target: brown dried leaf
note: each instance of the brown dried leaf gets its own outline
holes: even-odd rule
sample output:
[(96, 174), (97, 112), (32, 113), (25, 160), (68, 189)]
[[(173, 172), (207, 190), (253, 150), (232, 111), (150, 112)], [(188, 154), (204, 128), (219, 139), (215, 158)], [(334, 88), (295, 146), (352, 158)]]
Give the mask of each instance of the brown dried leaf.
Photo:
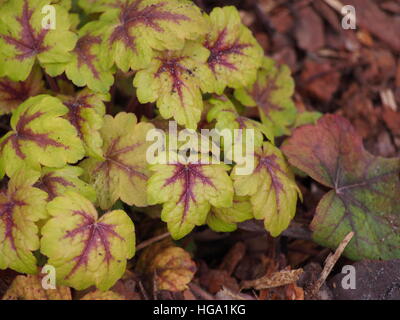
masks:
[(187, 285), (192, 279), (196, 271), (196, 265), (194, 261), (192, 261), (190, 254), (180, 247), (175, 247), (171, 246), (159, 251), (155, 257), (152, 260), (148, 268), (148, 273), (153, 273), (155, 285), (157, 290), (166, 290), (174, 292), (182, 291), (187, 289)]
[(21, 275), (16, 277), (2, 299), (5, 300), (71, 300), (71, 292), (69, 287), (59, 286), (55, 289), (47, 289), (47, 290), (42, 287), (42, 277), (39, 275), (29, 275), (25, 276)]
[(255, 288), (253, 289), (259, 290), (277, 287), (286, 285), (297, 281), (304, 270), (300, 269), (290, 270), (284, 270), (267, 275), (261, 278), (255, 280), (243, 281), (241, 285), (241, 289), (251, 288)]

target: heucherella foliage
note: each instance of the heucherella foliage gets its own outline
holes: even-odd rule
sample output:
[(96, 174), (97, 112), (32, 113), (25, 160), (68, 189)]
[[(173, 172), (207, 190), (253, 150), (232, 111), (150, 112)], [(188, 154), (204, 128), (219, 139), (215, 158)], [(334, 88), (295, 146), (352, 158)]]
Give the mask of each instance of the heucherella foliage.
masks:
[(254, 146), (258, 147), (262, 146), (264, 140), (264, 136), (271, 141), (275, 140), (273, 132), (264, 125), (259, 122), (240, 115), (231, 100), (226, 96), (215, 96), (207, 101), (212, 106), (207, 113), (207, 118), (208, 122), (216, 121), (215, 128), (221, 131), (225, 129), (231, 130), (233, 135), (234, 130), (241, 129), (243, 134), (241, 138), (244, 143), (246, 140), (245, 135), (246, 129), (250, 129), (254, 130)]
[(65, 192), (69, 191), (73, 191), (77, 192), (93, 202), (95, 201), (96, 197), (96, 193), (93, 187), (79, 178), (83, 173), (83, 169), (75, 166), (67, 166), (58, 169), (54, 168), (42, 167), (40, 178), (35, 182), (34, 187), (38, 188), (44, 191), (48, 194), (47, 200), (50, 201), (58, 196), (62, 196)]
[(11, 124), (12, 130), (2, 137), (0, 141), (0, 152), (2, 169), (9, 176), (13, 175), (19, 168), (25, 165), (38, 169), (40, 165), (59, 168), (64, 166), (68, 163), (74, 163), (84, 157), (85, 153), (84, 147), (73, 125), (63, 118), (67, 113), (68, 109), (59, 99), (46, 95), (40, 95), (29, 99), (18, 107), (13, 114), (11, 120)]
[(101, 158), (93, 157), (84, 160), (81, 165), (85, 172), (86, 180), (92, 184), (96, 190), (98, 199), (99, 206), (103, 209), (108, 209), (119, 199), (130, 205), (141, 206), (147, 206), (146, 195), (146, 182), (150, 173), (147, 168), (148, 164), (146, 160), (146, 151), (150, 143), (146, 141), (147, 132), (154, 127), (149, 123), (138, 123), (135, 115), (122, 112), (113, 117), (107, 114), (104, 118), (104, 125), (100, 131), (103, 141), (103, 155)]
[(273, 131), (275, 136), (281, 136), (290, 133), (289, 127), (295, 122), (297, 110), (292, 99), (294, 91), (294, 81), (291, 76), (290, 69), (285, 65), (277, 66), (275, 60), (265, 57), (257, 76), (257, 81), (252, 85), (235, 90), (235, 96), (244, 106), (253, 107), (257, 106), (259, 111), (260, 117), (264, 125), (268, 128)]
[(211, 27), (210, 31), (205, 37), (203, 41), (203, 46), (209, 50), (210, 54), (207, 61), (207, 65), (211, 75), (202, 79), (202, 88), (204, 92), (214, 92), (221, 95), (226, 87), (239, 88), (253, 84), (256, 79), (257, 74), (257, 70), (261, 65), (263, 55), (263, 51), (261, 47), (253, 36), (250, 30), (243, 25), (238, 11), (235, 7), (229, 6), (222, 8), (216, 8), (205, 18)]
[(42, 13), (42, 8), (53, 2), (50, 0), (15, 0), (9, 1), (1, 5), (0, 28), (0, 75), (4, 75), (15, 81), (19, 81), (24, 80), (28, 77), (35, 62), (39, 62), (49, 75), (54, 76), (61, 74), (63, 70), (62, 64), (69, 61), (70, 57), (70, 51), (74, 48), (77, 38), (73, 32), (69, 31), (70, 23), (68, 12), (63, 6), (53, 4), (55, 11), (56, 28), (44, 27), (42, 22), (45, 17)]
[(149, 64), (155, 50), (178, 50), (182, 49), (186, 40), (195, 40), (208, 31), (208, 27), (198, 7), (188, 0), (119, 0), (117, 1), (104, 1), (99, 5), (105, 11), (101, 16), (100, 21), (105, 24), (103, 36), (102, 51), (102, 58), (106, 66), (110, 67), (115, 64), (122, 70), (127, 72), (129, 68), (140, 69)]
[(234, 196), (232, 206), (227, 208), (220, 208), (212, 207), (207, 217), (207, 223), (210, 228), (215, 231), (220, 232), (231, 232), (237, 229), (237, 223), (252, 219), (253, 217), (253, 210), (250, 201), (249, 197)]
[(102, 156), (102, 146), (103, 142), (100, 134), (100, 130), (103, 125), (103, 118), (105, 114), (105, 107), (104, 102), (107, 98), (105, 95), (97, 94), (88, 89), (84, 89), (74, 96), (69, 96), (59, 95), (58, 97), (68, 109), (68, 113), (63, 117), (68, 120), (75, 128), (79, 137), (83, 142), (87, 155), (94, 156)]
[(57, 284), (70, 286), (78, 290), (82, 290), (93, 285), (104, 291), (109, 289), (123, 274), (126, 268), (126, 261), (134, 256), (135, 250), (134, 225), (128, 215), (123, 210), (116, 210), (106, 213), (99, 218), (96, 209), (90, 201), (75, 192), (66, 192), (63, 196), (57, 197), (46, 206), (51, 218), (42, 229), (41, 252), (49, 258), (48, 263), (56, 268)]
[(141, 103), (153, 102), (157, 101), (157, 105), (163, 118), (168, 119), (172, 117), (177, 121), (177, 123), (191, 129), (196, 129), (197, 124), (200, 120), (203, 107), (202, 95), (200, 89), (200, 78), (206, 75), (206, 62), (210, 52), (195, 42), (188, 42), (182, 50), (176, 51), (163, 51), (156, 55), (149, 67), (139, 71), (134, 78), (134, 85), (137, 89), (137, 94), (138, 98)]
[(249, 196), (255, 218), (264, 220), (264, 227), (269, 231), (272, 236), (277, 236), (288, 227), (295, 214), (297, 199), (300, 194), (300, 192), (294, 180), (294, 176), (284, 158), (280, 150), (269, 143), (265, 142), (262, 147), (255, 151), (255, 169), (251, 175), (237, 175), (238, 165), (235, 166), (231, 175), (234, 182), (235, 193), (240, 196)]
[(0, 78), (0, 115), (7, 114), (12, 112), (21, 104), (26, 101), (29, 97), (44, 93), (44, 82), (42, 79), (43, 75), (39, 67), (34, 67), (31, 73), (28, 78), (24, 81), (15, 82), (6, 77)]
[[(226, 172), (231, 168), (224, 164), (204, 164), (197, 162), (192, 162), (188, 161), (176, 153), (174, 157), (178, 161), (165, 164), (155, 164), (150, 166), (150, 170), (154, 172), (148, 181), (148, 187), (147, 192), (149, 204), (163, 204), (161, 219), (167, 223), (169, 231), (174, 239), (178, 239), (184, 237), (196, 226), (206, 224), (207, 215), (212, 205), (218, 208), (231, 206), (233, 199), (233, 189), (232, 182)], [(158, 154), (160, 158), (169, 156), (163, 153)]]
[(37, 269), (36, 263), (36, 259), (32, 252), (39, 249), (39, 231), (36, 222), (47, 217), (46, 204), (47, 194), (43, 191), (33, 186), (39, 177), (39, 173), (22, 169), (10, 178), (8, 185), (8, 189), (0, 192), (0, 269), (11, 268), (19, 272), (31, 274), (36, 273)]
[(335, 249), (342, 240), (350, 231), (354, 231), (354, 237), (347, 246), (344, 252), (348, 257), (355, 260), (364, 259), (391, 259), (400, 257), (400, 236), (398, 229), (400, 222), (400, 203), (399, 199), (400, 189), (400, 158), (390, 159), (373, 156), (364, 149), (361, 139), (348, 121), (340, 116), (326, 115), (319, 120), (316, 125), (308, 125), (297, 129), (284, 146), (283, 150), (291, 164), (305, 172), (318, 182), (332, 189), (322, 199), (318, 205), (316, 215), (312, 221), (313, 237), (318, 243)]
[(79, 30), (79, 39), (78, 39), (75, 47), (71, 53), (71, 59), (65, 66), (65, 72), (67, 77), (76, 85), (80, 87), (86, 86), (94, 91), (105, 93), (109, 90), (114, 81), (113, 70), (104, 66), (101, 62), (100, 59), (102, 39), (102, 23), (95, 21), (87, 24)]

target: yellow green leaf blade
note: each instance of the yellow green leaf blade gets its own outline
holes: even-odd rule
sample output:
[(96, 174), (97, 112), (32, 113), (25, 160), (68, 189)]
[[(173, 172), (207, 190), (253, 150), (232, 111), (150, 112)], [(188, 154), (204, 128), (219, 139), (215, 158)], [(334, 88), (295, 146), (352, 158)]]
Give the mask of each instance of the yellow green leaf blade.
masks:
[(150, 170), (154, 172), (148, 181), (147, 191), (149, 204), (163, 204), (163, 209), (161, 215), (162, 220), (167, 222), (169, 231), (174, 239), (178, 239), (183, 237), (187, 234), (197, 225), (201, 225), (205, 223), (211, 206), (220, 207), (228, 207), (232, 205), (233, 193), (232, 182), (227, 173), (228, 167), (223, 164), (204, 164), (197, 162), (192, 162), (186, 163), (180, 160), (174, 163), (150, 165)]
[(68, 121), (62, 118), (69, 110), (63, 105), (59, 99), (46, 95), (40, 95), (29, 99), (18, 107), (13, 114), (11, 120), (12, 131), (5, 135), (0, 141), (0, 149), (3, 167), (8, 177), (26, 164), (37, 169), (41, 165), (52, 167), (62, 167), (69, 163), (73, 163), (81, 159), (85, 153), (83, 145), (79, 138), (75, 129)]
[(295, 183), (294, 176), (279, 149), (266, 141), (262, 147), (255, 151), (255, 169), (251, 175), (238, 175), (237, 172), (239, 165), (235, 166), (231, 175), (234, 182), (235, 193), (240, 196), (249, 196), (253, 208), (254, 218), (264, 220), (264, 226), (269, 231), (272, 236), (277, 236), (288, 227), (295, 214), (297, 199), (300, 194), (299, 190)]
[(251, 33), (249, 29), (242, 24), (238, 10), (232, 6), (227, 6), (222, 8), (214, 8), (209, 17), (208, 21), (211, 26), (211, 30), (205, 37), (203, 44), (210, 52), (207, 64), (209, 69), (210, 77), (205, 78), (202, 82), (202, 90), (205, 92), (214, 92), (221, 95), (226, 87), (238, 88), (251, 85), (256, 80), (257, 70), (261, 65), (263, 54), (263, 50)]
[[(59, 5), (53, 4), (51, 0), (16, 0), (6, 2), (2, 7), (2, 14), (0, 20), (0, 73), (15, 81), (25, 80), (28, 76), (35, 62), (39, 61), (40, 65), (44, 67), (49, 75), (54, 76), (61, 74), (62, 70), (61, 65), (70, 59), (70, 52), (74, 47), (77, 39), (75, 34), (69, 30), (70, 26), (69, 15), (65, 7)], [(43, 7), (52, 3), (55, 15), (52, 19), (53, 25), (47, 26), (43, 26), (43, 20), (45, 17), (42, 13)]]
[(32, 252), (39, 249), (39, 231), (36, 222), (47, 217), (46, 208), (47, 193), (32, 186), (40, 176), (36, 173), (25, 169), (17, 172), (9, 181), (7, 191), (0, 192), (0, 269), (10, 268), (19, 272), (28, 273), (37, 273), (36, 260)]
[(289, 67), (285, 65), (277, 66), (274, 60), (269, 58), (265, 57), (261, 68), (259, 69), (256, 82), (248, 87), (235, 90), (235, 96), (243, 105), (251, 107), (257, 106), (259, 111), (261, 120), (269, 129), (273, 131), (276, 137), (291, 133), (288, 127), (292, 126), (296, 118), (297, 111), (292, 98), (294, 91), (294, 82)]
[(89, 183), (93, 185), (97, 193), (99, 206), (103, 209), (108, 209), (119, 199), (130, 205), (143, 206), (147, 206), (146, 195), (146, 183), (149, 173), (147, 168), (148, 164), (146, 160), (146, 151), (151, 143), (146, 140), (147, 132), (154, 127), (149, 123), (137, 123), (136, 115), (121, 112), (114, 117), (106, 115), (104, 119), (104, 125), (100, 131), (103, 141), (103, 157), (100, 159), (93, 157), (83, 161), (81, 165), (85, 172), (85, 178)]
[(52, 217), (42, 229), (41, 252), (49, 257), (48, 263), (56, 268), (57, 280), (59, 284), (70, 286), (78, 290), (82, 290), (92, 285), (102, 290), (107, 290), (122, 276), (125, 271), (127, 259), (132, 258), (135, 252), (135, 244), (134, 225), (126, 213), (120, 209), (108, 212), (99, 218), (96, 210), (90, 201), (74, 192), (67, 192), (64, 196), (58, 197), (48, 204), (47, 209)]

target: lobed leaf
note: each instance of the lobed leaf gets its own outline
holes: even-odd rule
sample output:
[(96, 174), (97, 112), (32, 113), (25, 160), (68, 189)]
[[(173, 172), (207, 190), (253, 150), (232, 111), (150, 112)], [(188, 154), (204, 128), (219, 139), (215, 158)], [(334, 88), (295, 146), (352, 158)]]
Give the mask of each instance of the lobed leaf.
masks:
[[(104, 32), (103, 51), (103, 60), (106, 66), (111, 67), (114, 63), (122, 70), (126, 72), (129, 68), (136, 69), (140, 69), (146, 67), (151, 61), (153, 54), (153, 50), (180, 50), (184, 47), (185, 40), (195, 40), (200, 36), (206, 33), (208, 29), (205, 21), (198, 7), (190, 1), (186, 0), (119, 0), (107, 5), (107, 11), (101, 15), (101, 21), (108, 25)], [(105, 4), (110, 3), (106, 0)]]
[(72, 192), (67, 192), (62, 196), (56, 198), (48, 204), (47, 209), (52, 218), (42, 227), (41, 252), (49, 258), (48, 263), (56, 268), (56, 275), (58, 284), (70, 286), (78, 290), (82, 290), (94, 285), (104, 291), (109, 289), (124, 273), (127, 259), (132, 258), (135, 252), (135, 244), (134, 225), (126, 213), (121, 210), (115, 210), (107, 213), (98, 218), (98, 214), (91, 202), (79, 194)]
[(26, 101), (29, 97), (37, 95), (44, 92), (44, 83), (42, 79), (42, 73), (39, 67), (37, 67), (32, 69), (32, 71), (28, 78), (24, 81), (15, 82), (6, 77), (0, 79), (0, 115), (10, 113), (14, 111), (19, 105)]
[(323, 197), (318, 206), (311, 227), (314, 231), (313, 236), (317, 243), (335, 249), (350, 231), (354, 231), (354, 237), (347, 246), (344, 252), (346, 256), (354, 260), (363, 259), (392, 259), (400, 257), (400, 235), (398, 231), (400, 224), (400, 203), (398, 199), (400, 192), (400, 183), (399, 179), (400, 165), (400, 159), (389, 159), (373, 156), (364, 149), (361, 138), (349, 122), (345, 118), (335, 115), (325, 115), (314, 125), (306, 125), (295, 130), (292, 137), (288, 139), (283, 149), (291, 164), (310, 175), (314, 179), (320, 183), (332, 189)]
[[(229, 166), (222, 164), (206, 164), (185, 161), (176, 154), (178, 161), (167, 164), (155, 164), (150, 166), (150, 170), (154, 172), (150, 179), (149, 177), (147, 191), (149, 205), (159, 204), (163, 204), (163, 209), (161, 215), (161, 219), (168, 224), (168, 228), (173, 238), (178, 239), (183, 237), (187, 234), (197, 225), (205, 224), (211, 205), (218, 207), (229, 207), (232, 205), (233, 193), (232, 183), (226, 171), (230, 170)], [(163, 157), (163, 152), (158, 156)]]
[(81, 165), (85, 172), (86, 180), (90, 182), (96, 190), (98, 199), (99, 206), (103, 209), (108, 209), (119, 199), (130, 205), (141, 206), (146, 206), (146, 183), (149, 173), (147, 168), (146, 151), (151, 143), (146, 141), (147, 132), (154, 127), (149, 123), (137, 123), (136, 115), (121, 112), (114, 118), (107, 114), (104, 119), (104, 124), (100, 132), (104, 142), (103, 147), (103, 156), (101, 159), (95, 158), (90, 158), (83, 161)]
[(84, 155), (84, 148), (80, 140), (74, 127), (66, 120), (62, 118), (68, 111), (67, 107), (63, 105), (59, 99), (46, 95), (40, 95), (29, 99), (18, 107), (14, 112), (11, 119), (11, 124), (12, 130), (0, 139), (0, 152), (2, 165), (7, 175), (11, 175), (22, 166), (26, 164), (37, 169), (39, 165), (51, 167), (62, 167), (69, 163), (73, 163), (81, 159)]
[(295, 122), (297, 110), (292, 99), (294, 91), (294, 81), (290, 74), (290, 70), (286, 65), (276, 66), (274, 60), (269, 58), (265, 57), (263, 61), (262, 67), (258, 72), (257, 79), (255, 83), (249, 86), (235, 90), (235, 97), (244, 105), (250, 107), (257, 106), (260, 114), (260, 117), (265, 126), (274, 132), (275, 136), (281, 136), (290, 133), (289, 127)]
[[(208, 122), (216, 121), (215, 129), (221, 130), (228, 129), (232, 131), (240, 129), (243, 130), (249, 129), (250, 130), (254, 130), (254, 146), (258, 147), (262, 146), (264, 140), (264, 136), (272, 142), (274, 139), (274, 134), (269, 128), (259, 122), (240, 115), (237, 111), (231, 100), (225, 96), (216, 96), (208, 100), (208, 103), (212, 106), (207, 115)], [(246, 142), (245, 135), (245, 130), (242, 140)]]
[(39, 241), (38, 228), (35, 223), (39, 220), (47, 217), (46, 208), (47, 193), (32, 186), (40, 176), (34, 172), (25, 170), (21, 170), (12, 176), (8, 184), (8, 189), (0, 192), (0, 269), (10, 268), (19, 272), (32, 274), (37, 272), (36, 259), (32, 252), (39, 249)]
[(264, 220), (264, 225), (273, 237), (277, 236), (288, 227), (295, 214), (296, 210), (297, 197), (301, 195), (299, 190), (294, 180), (294, 176), (279, 149), (266, 141), (261, 148), (255, 150), (255, 169), (251, 175), (238, 175), (236, 172), (240, 165), (236, 165), (233, 170), (231, 176), (234, 182), (235, 193), (239, 196), (249, 196), (255, 218)]
[(99, 290), (95, 290), (95, 291), (87, 293), (87, 294), (83, 296), (80, 300), (125, 300), (124, 297), (117, 293), (112, 291), (106, 291), (104, 292)]
[(203, 109), (203, 102), (200, 87), (199, 79), (206, 69), (205, 63), (209, 54), (207, 50), (200, 45), (194, 42), (188, 42), (183, 50), (179, 51), (169, 51), (159, 52), (148, 67), (142, 70), (138, 71), (134, 79), (133, 83), (137, 90), (137, 96), (140, 103), (156, 102), (161, 115), (165, 119), (174, 118), (178, 124), (185, 126), (188, 128), (195, 129), (201, 117), (201, 113)]
[(211, 31), (205, 36), (203, 44), (210, 52), (207, 62), (210, 75), (202, 81), (202, 90), (205, 92), (214, 92), (221, 95), (226, 87), (238, 88), (251, 85), (255, 82), (257, 75), (257, 69), (261, 66), (263, 54), (263, 50), (251, 33), (249, 29), (242, 24), (238, 10), (232, 6), (227, 6), (222, 8), (214, 8), (209, 17), (206, 17), (208, 23), (211, 27)]
[(237, 229), (237, 223), (252, 219), (253, 217), (253, 209), (248, 197), (234, 196), (232, 206), (228, 208), (220, 208), (212, 207), (207, 217), (207, 223), (209, 227), (213, 230), (217, 232), (231, 232)]
[(79, 137), (82, 141), (88, 155), (96, 157), (103, 155), (102, 147), (103, 141), (99, 131), (103, 125), (105, 112), (105, 106), (103, 101), (107, 99), (104, 95), (97, 94), (86, 88), (81, 91), (73, 97), (61, 95), (59, 97), (63, 103), (68, 109), (68, 113), (64, 116), (75, 128)]
[(105, 68), (100, 61), (102, 37), (102, 24), (96, 21), (87, 24), (79, 30), (79, 38), (76, 44), (75, 49), (71, 52), (72, 58), (65, 66), (65, 72), (67, 77), (76, 85), (80, 87), (86, 86), (96, 92), (107, 93), (114, 81), (113, 72), (110, 68)]
[(8, 76), (11, 80), (16, 81), (26, 80), (35, 62), (38, 61), (48, 74), (52, 76), (58, 75), (62, 73), (62, 64), (68, 62), (71, 58), (69, 53), (74, 47), (77, 39), (75, 34), (69, 30), (70, 26), (69, 15), (64, 6), (53, 4), (56, 15), (55, 19), (56, 25), (55, 29), (45, 28), (41, 25), (46, 16), (42, 12), (43, 7), (52, 3), (52, 0), (15, 0), (9, 1), (2, 5), (1, 9), (0, 26), (0, 75)]
[(41, 175), (34, 185), (33, 186), (46, 192), (48, 196), (46, 200), (50, 201), (59, 196), (62, 196), (65, 192), (69, 191), (73, 191), (77, 192), (91, 201), (95, 201), (96, 197), (96, 193), (93, 187), (83, 181), (79, 178), (83, 173), (83, 169), (78, 167), (72, 166), (67, 166), (61, 169), (49, 168), (42, 168)]

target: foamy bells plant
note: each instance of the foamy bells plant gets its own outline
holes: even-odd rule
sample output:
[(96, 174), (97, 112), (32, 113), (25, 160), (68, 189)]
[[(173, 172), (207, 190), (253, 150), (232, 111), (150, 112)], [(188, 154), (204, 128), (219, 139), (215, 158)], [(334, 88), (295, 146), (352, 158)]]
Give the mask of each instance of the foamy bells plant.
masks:
[[(334, 188), (333, 176), (311, 170), (317, 160), (309, 153), (322, 151), (316, 147), (299, 157), (295, 147), (307, 145), (298, 130), (316, 128), (311, 124), (295, 130), (297, 126), (315, 122), (321, 116), (316, 113), (298, 112), (293, 102), (294, 83), (288, 67), (266, 57), (250, 30), (242, 22), (235, 7), (216, 8), (207, 15), (192, 2), (185, 0), (103, 0), (95, 1), (8, 0), (0, 2), (0, 114), (11, 114), (9, 129), (0, 139), (0, 173), (5, 187), (0, 194), (0, 269), (10, 268), (22, 273), (35, 274), (44, 261), (55, 267), (58, 284), (81, 290), (93, 285), (107, 291), (124, 273), (128, 261), (135, 254), (135, 231), (131, 218), (121, 207), (136, 215), (139, 207), (162, 205), (160, 220), (165, 221), (173, 239), (181, 239), (196, 227), (207, 224), (212, 230), (230, 232), (236, 229), (239, 222), (251, 219), (262, 220), (267, 231), (273, 236), (277, 236), (288, 227), (295, 214), (297, 200), (301, 196), (291, 168), (276, 143), (278, 136), (296, 134), (287, 144), (286, 151), (292, 163), (324, 184)], [(240, 164), (184, 162), (149, 164), (145, 153), (150, 145), (145, 136), (165, 120), (174, 120), (183, 128), (198, 130), (200, 125), (221, 130), (254, 129), (254, 169), (249, 175), (237, 175)], [(353, 198), (339, 196), (334, 207), (326, 208), (328, 200), (321, 202), (315, 227), (317, 241), (334, 248), (346, 230), (365, 228), (352, 220), (345, 224), (336, 215), (357, 216), (370, 202), (363, 203), (356, 193)], [(111, 88), (117, 74), (134, 74), (128, 92), (142, 104), (153, 103), (156, 119), (139, 118), (126, 110), (107, 115), (105, 103), (114, 99), (115, 89)], [(398, 249), (388, 249), (399, 244), (398, 236), (389, 237), (390, 245), (374, 249), (358, 242), (357, 250), (350, 244), (348, 254), (352, 257), (398, 257)], [(336, 235), (328, 240), (323, 239), (326, 228), (321, 228), (338, 218), (341, 222)], [(389, 206), (393, 204), (377, 192), (372, 199)], [(398, 211), (391, 207), (385, 213), (398, 222)], [(54, 9), (54, 16), (44, 16), (42, 10), (45, 5)], [(361, 230), (355, 241), (363, 242), (366, 230)], [(50, 28), (42, 19), (54, 19), (55, 28)], [(395, 179), (387, 182), (395, 191), (398, 186)], [(394, 172), (398, 169), (398, 163), (387, 162)], [(340, 199), (345, 199), (346, 211), (341, 206)], [(363, 161), (370, 156), (360, 157), (351, 159)], [(360, 178), (375, 179), (372, 174)]]

